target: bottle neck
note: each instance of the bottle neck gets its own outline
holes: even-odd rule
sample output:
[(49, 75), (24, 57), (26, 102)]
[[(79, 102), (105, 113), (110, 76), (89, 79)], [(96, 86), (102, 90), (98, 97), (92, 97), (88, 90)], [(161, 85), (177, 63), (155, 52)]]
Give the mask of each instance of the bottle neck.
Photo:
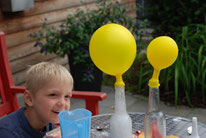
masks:
[(125, 92), (125, 87), (115, 87), (115, 113), (126, 113), (127, 111), (126, 112), (126, 107)]
[(149, 97), (148, 108), (148, 112), (158, 111), (159, 109), (159, 87), (154, 88), (150, 87), (149, 90)]

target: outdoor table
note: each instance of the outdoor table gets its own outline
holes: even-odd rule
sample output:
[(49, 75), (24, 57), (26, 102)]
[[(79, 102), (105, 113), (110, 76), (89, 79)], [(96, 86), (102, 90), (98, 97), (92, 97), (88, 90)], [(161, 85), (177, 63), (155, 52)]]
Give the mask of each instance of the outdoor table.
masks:
[[(165, 115), (166, 119), (166, 126), (167, 136), (172, 135), (178, 136), (181, 138), (187, 138), (189, 135), (187, 131), (188, 126), (192, 126), (192, 120), (191, 120), (184, 118), (175, 116)], [(101, 135), (105, 135), (100, 137), (104, 138), (109, 138), (110, 129), (109, 127), (110, 119), (112, 115), (113, 114), (105, 114), (101, 115), (93, 116), (91, 119), (91, 138), (99, 137)], [(129, 113), (130, 117), (131, 117), (132, 121), (133, 134), (134, 134), (139, 130), (144, 130), (144, 117), (145, 113), (137, 112), (136, 112)], [(206, 125), (198, 122), (198, 130), (200, 137), (201, 138), (206, 138)], [(102, 129), (98, 128), (101, 127), (102, 127)]]

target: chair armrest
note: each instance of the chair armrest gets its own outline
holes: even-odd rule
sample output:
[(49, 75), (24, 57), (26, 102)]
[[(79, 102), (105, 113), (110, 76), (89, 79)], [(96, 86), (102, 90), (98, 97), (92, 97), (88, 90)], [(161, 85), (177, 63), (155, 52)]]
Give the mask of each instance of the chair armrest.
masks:
[(107, 98), (107, 94), (103, 92), (97, 92), (81, 91), (73, 91), (72, 94), (72, 98), (83, 99), (85, 100), (86, 108), (86, 109), (91, 111), (92, 113), (92, 115), (98, 115), (99, 113), (99, 106), (98, 102), (101, 101), (102, 101)]
[(10, 88), (12, 93), (18, 94), (16, 93), (22, 93), (23, 94), (25, 92), (26, 88), (22, 86), (11, 86)]
[(106, 100), (107, 94), (103, 92), (96, 92), (82, 91), (72, 91), (72, 98), (85, 99), (90, 100), (103, 101), (105, 98)]

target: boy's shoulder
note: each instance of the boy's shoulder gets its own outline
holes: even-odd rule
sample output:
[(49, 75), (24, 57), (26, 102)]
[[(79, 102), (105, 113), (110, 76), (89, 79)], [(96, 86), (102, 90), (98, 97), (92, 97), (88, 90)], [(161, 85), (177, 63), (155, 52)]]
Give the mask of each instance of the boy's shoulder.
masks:
[(48, 131), (52, 130), (54, 127), (54, 125), (50, 123), (46, 126), (46, 131), (44, 132), (40, 132), (32, 128), (27, 119), (24, 113), (25, 107), (23, 107), (16, 111), (8, 115), (7, 115), (0, 119), (0, 131), (1, 137), (18, 138), (42, 138), (45, 134)]
[(19, 122), (21, 119), (23, 113), (24, 115), (24, 108), (22, 108), (5, 116), (0, 119), (0, 128), (11, 128), (9, 127), (14, 128), (19, 125), (20, 122)]
[(8, 115), (5, 116), (0, 119), (0, 130), (1, 134), (4, 133), (6, 134), (7, 132), (7, 136), (9, 135), (13, 135), (17, 136), (15, 132), (17, 131), (15, 130), (18, 130), (20, 125), (21, 125), (22, 114), (24, 114), (24, 108), (22, 108), (18, 110), (14, 112), (13, 112)]

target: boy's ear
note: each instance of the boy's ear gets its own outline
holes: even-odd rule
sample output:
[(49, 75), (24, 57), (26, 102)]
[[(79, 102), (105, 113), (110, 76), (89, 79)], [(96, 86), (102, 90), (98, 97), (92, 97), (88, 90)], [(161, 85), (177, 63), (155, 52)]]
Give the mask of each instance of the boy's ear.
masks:
[(26, 90), (24, 93), (24, 100), (25, 104), (29, 106), (33, 106), (33, 104), (32, 95), (30, 91)]

